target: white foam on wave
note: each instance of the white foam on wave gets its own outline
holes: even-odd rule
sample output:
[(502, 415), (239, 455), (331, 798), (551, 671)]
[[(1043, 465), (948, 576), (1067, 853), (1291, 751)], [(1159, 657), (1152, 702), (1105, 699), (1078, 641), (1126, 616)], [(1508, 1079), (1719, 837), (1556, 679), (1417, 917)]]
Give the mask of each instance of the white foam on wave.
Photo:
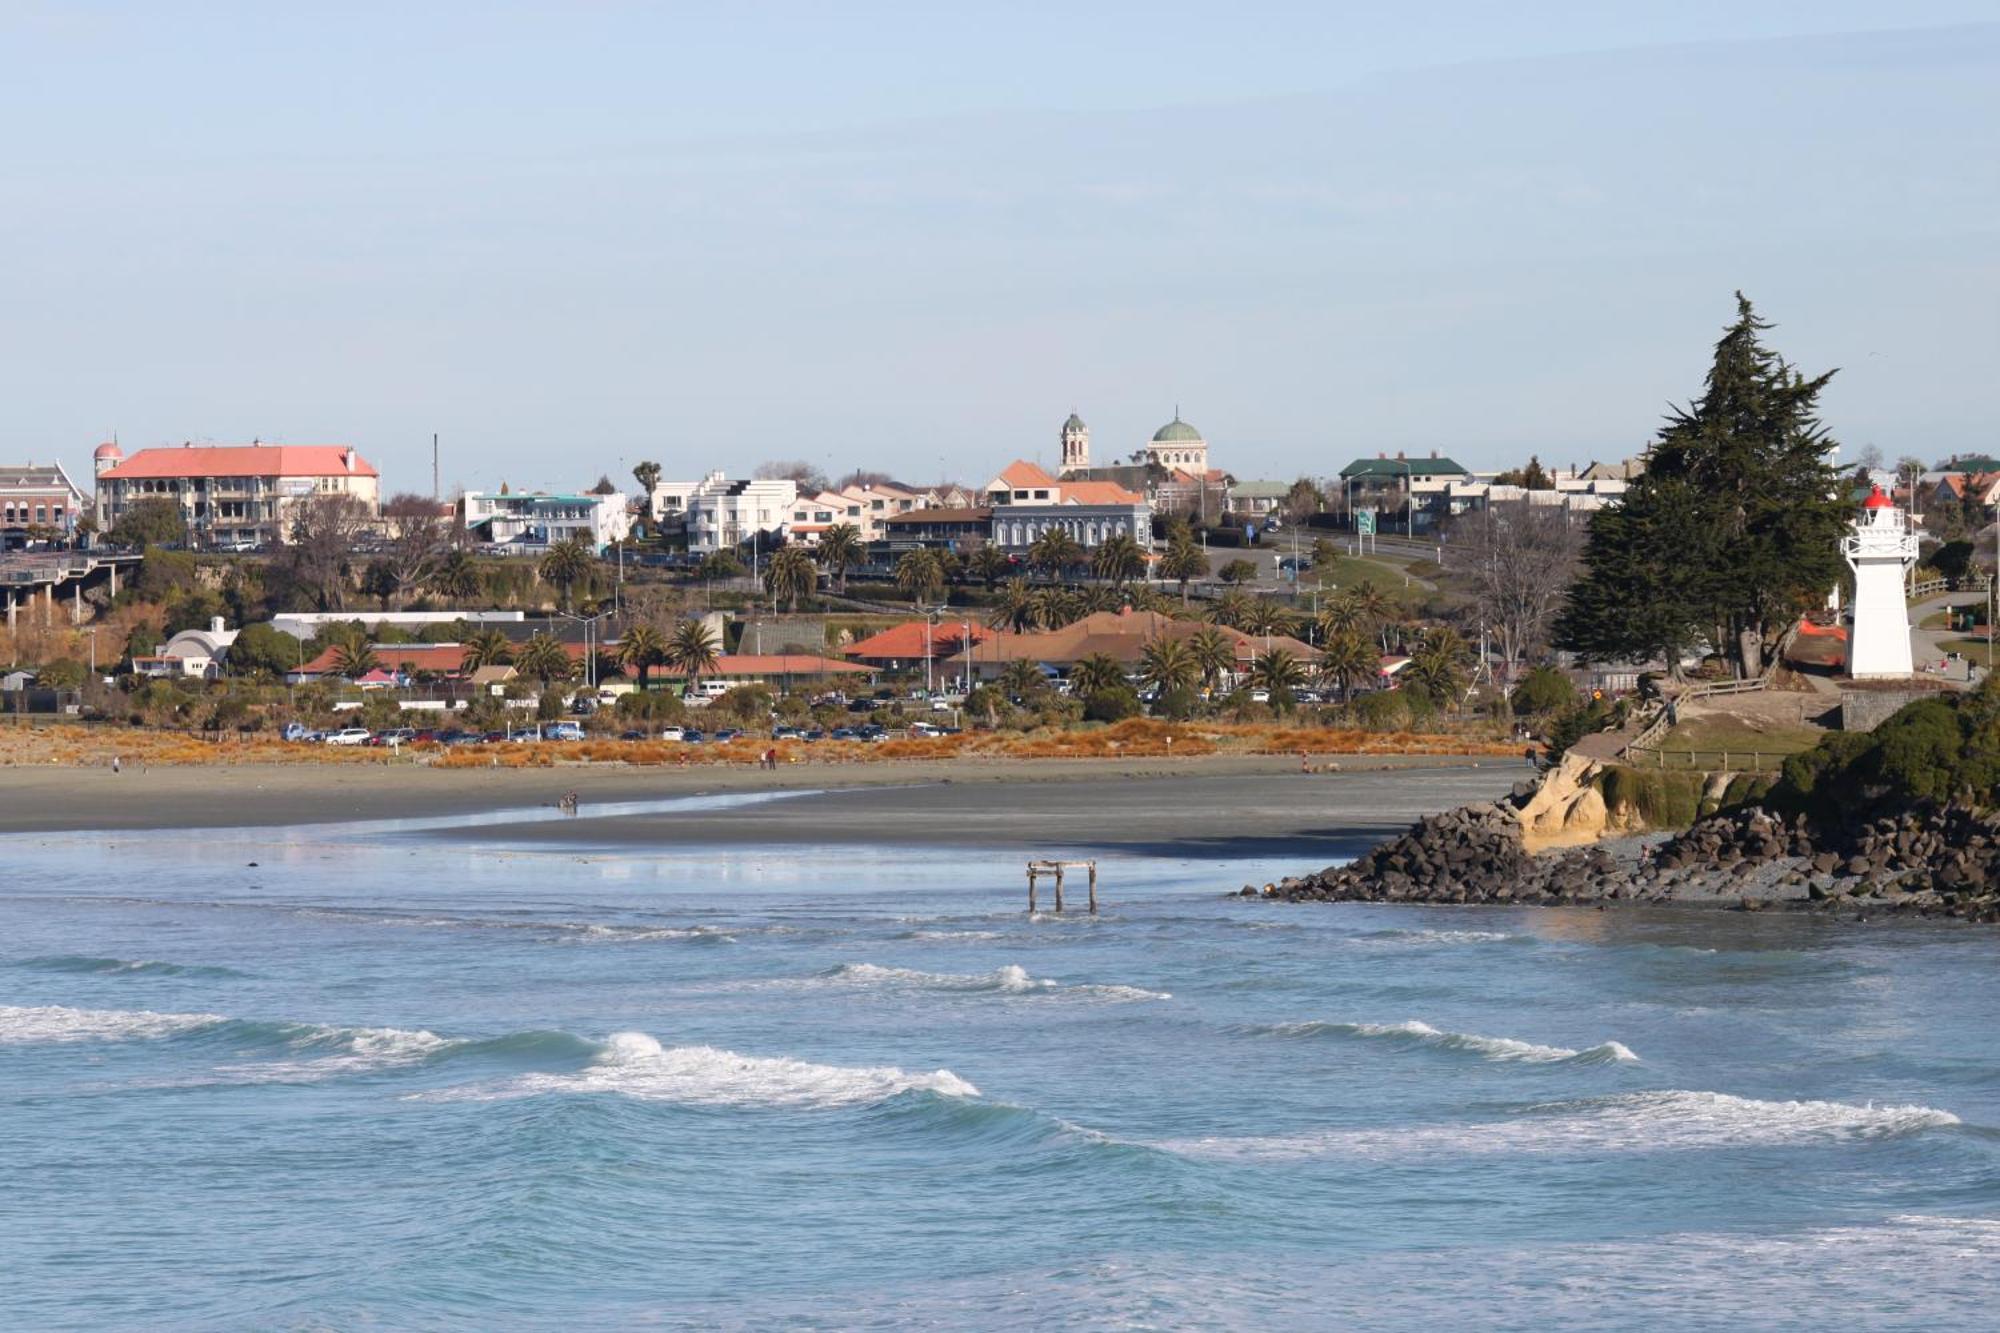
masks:
[(893, 1066), (834, 1066), (781, 1057), (752, 1056), (709, 1046), (665, 1047), (644, 1032), (613, 1033), (591, 1065), (576, 1074), (529, 1074), (497, 1086), (454, 1089), (417, 1096), (422, 1100), (499, 1100), (553, 1093), (612, 1094), (690, 1105), (717, 1106), (753, 1105), (826, 1109), (875, 1103), (908, 1091), (927, 1091), (941, 1095), (970, 1098), (980, 1096), (979, 1089), (950, 1071), (912, 1072)]
[(463, 1043), (423, 1029), (410, 1030), (386, 1027), (338, 1027), (302, 1025), (282, 1042), (290, 1053), (284, 1058), (218, 1066), (222, 1073), (242, 1080), (281, 1082), (311, 1081), (417, 1064)]
[(1395, 946), (1406, 945), (1491, 943), (1511, 941), (1524, 938), (1518, 935), (1506, 932), (1474, 930), (1434, 929), (1417, 928), (1413, 929), (1392, 929), (1372, 932), (1352, 937), (1360, 943)]
[(1327, 1033), (1373, 1039), (1402, 1039), (1428, 1048), (1464, 1052), (1495, 1061), (1538, 1063), (1636, 1063), (1639, 1057), (1622, 1043), (1610, 1040), (1582, 1050), (1534, 1043), (1512, 1038), (1441, 1030), (1419, 1020), (1408, 1020), (1391, 1024), (1309, 1022), (1281, 1025), (1271, 1030), (1279, 1035), (1300, 1036)]
[(1170, 994), (1126, 985), (1060, 982), (1054, 979), (1033, 977), (1020, 965), (1008, 964), (987, 973), (973, 974), (934, 973), (911, 969), (863, 963), (845, 964), (814, 980), (818, 982), (859, 986), (967, 993), (1017, 995), (1052, 994), (1114, 1002), (1169, 1000)]
[(1713, 1092), (1662, 1090), (1532, 1106), (1506, 1120), (1356, 1129), (1332, 1129), (1285, 1135), (1215, 1137), (1166, 1141), (1154, 1146), (1191, 1156), (1244, 1160), (1281, 1160), (1320, 1157), (1343, 1157), (1388, 1161), (1432, 1155), (1482, 1155), (1673, 1151), (1742, 1147), (1780, 1147), (1893, 1138), (1962, 1123), (1949, 1111), (1917, 1105), (1856, 1105), (1825, 1101), (1766, 1101)]
[(163, 1013), (151, 1011), (93, 1010), (56, 1006), (0, 1006), (0, 1044), (32, 1044), (100, 1041), (154, 1040), (214, 1026), (227, 1021), (223, 1015), (204, 1013)]

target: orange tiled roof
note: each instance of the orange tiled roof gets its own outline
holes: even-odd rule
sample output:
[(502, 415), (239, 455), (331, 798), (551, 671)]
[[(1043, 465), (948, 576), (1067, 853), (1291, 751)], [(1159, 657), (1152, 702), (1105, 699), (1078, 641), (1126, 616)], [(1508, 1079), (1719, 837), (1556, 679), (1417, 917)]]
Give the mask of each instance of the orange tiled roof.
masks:
[[(963, 623), (940, 622), (932, 625), (917, 619), (892, 627), (851, 645), (845, 651), (846, 657), (873, 660), (921, 660), (925, 657), (926, 633), (928, 628), (931, 654), (934, 658), (953, 654), (963, 649), (966, 633)], [(971, 630), (971, 641), (976, 644), (994, 637), (994, 632), (976, 623)]]
[(1144, 503), (1144, 497), (1114, 482), (1106, 481), (1070, 481), (1061, 484), (1062, 502), (1089, 505), (1111, 505)]
[(1035, 463), (1024, 460), (1017, 460), (1001, 472), (999, 479), (1014, 488), (1026, 488), (1049, 487), (1057, 484), (1056, 479)]
[[(258, 445), (244, 446), (190, 446), (141, 449), (101, 476), (116, 480), (219, 476), (253, 476), (268, 477), (333, 475), (380, 476), (376, 468), (342, 445)], [(354, 466), (346, 464), (351, 453)]]

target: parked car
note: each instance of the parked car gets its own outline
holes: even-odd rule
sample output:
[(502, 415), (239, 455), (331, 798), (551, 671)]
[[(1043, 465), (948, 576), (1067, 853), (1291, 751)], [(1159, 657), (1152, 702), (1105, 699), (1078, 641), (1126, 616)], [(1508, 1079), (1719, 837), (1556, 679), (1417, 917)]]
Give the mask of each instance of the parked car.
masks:
[(281, 734), (282, 739), (289, 742), (304, 741), (311, 733), (311, 729), (301, 722), (293, 721), (286, 724)]
[(371, 739), (371, 733), (366, 727), (346, 727), (326, 734), (323, 742), (330, 745), (357, 746), (366, 744)]
[(642, 729), (629, 729), (621, 733), (620, 737), (621, 741), (632, 742), (645, 741), (649, 739), (649, 733)]
[(804, 732), (800, 738), (804, 742), (817, 742), (827, 739), (827, 733), (821, 728), (812, 728)]
[(773, 728), (772, 733), (772, 740), (801, 739), (804, 733), (800, 727), (785, 725), (781, 725)]
[(663, 741), (683, 741), (686, 734), (684, 728), (677, 726), (668, 726), (661, 729), (659, 739)]
[(409, 727), (399, 727), (385, 730), (369, 738), (365, 744), (378, 747), (392, 747), (412, 743), (416, 737), (416, 729)]
[(938, 713), (951, 713), (956, 711), (956, 706), (949, 700), (942, 698), (932, 699), (930, 706), (930, 711)]
[(741, 730), (726, 728), (720, 729), (713, 733), (712, 740), (717, 743), (724, 743), (736, 739), (742, 735)]
[(549, 741), (575, 742), (585, 740), (585, 734), (581, 726), (573, 722), (554, 722), (545, 725), (542, 730), (542, 738)]
[(908, 730), (912, 736), (921, 737), (935, 737), (943, 734), (943, 728), (931, 723), (923, 721), (916, 721), (909, 724)]
[(857, 699), (847, 704), (847, 711), (854, 713), (872, 713), (882, 703), (873, 699)]
[(685, 743), (694, 744), (702, 743), (706, 738), (700, 730), (691, 728), (685, 730), (681, 738)]
[(846, 727), (836, 727), (828, 734), (831, 740), (850, 740), (855, 738), (856, 734), (853, 729)]

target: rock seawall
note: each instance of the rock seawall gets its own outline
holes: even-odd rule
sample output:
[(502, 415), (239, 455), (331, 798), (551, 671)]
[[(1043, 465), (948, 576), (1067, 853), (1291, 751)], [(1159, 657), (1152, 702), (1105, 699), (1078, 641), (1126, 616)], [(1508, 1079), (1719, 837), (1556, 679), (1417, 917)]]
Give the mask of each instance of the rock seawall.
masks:
[(1431, 816), (1344, 866), (1241, 891), (1242, 895), (1292, 901), (1367, 901), (1467, 904), (1591, 904), (1619, 902), (1858, 912), (1892, 911), (2000, 922), (2000, 816), (1959, 804), (1919, 806), (1841, 828), (1816, 828), (1805, 819), (1750, 806), (1710, 816), (1677, 836), (1621, 839), (1588, 847), (1532, 855), (1521, 817), (1534, 795), (1523, 791), (1514, 800), (1473, 805)]

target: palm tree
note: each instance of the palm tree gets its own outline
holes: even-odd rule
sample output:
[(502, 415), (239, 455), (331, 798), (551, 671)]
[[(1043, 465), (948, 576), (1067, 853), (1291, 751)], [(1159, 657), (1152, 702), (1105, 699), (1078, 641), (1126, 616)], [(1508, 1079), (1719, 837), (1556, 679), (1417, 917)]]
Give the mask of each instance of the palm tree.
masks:
[(1187, 605), (1189, 581), (1208, 573), (1207, 555), (1196, 542), (1184, 522), (1179, 522), (1171, 532), (1167, 549), (1159, 563), (1160, 576), (1178, 581), (1182, 605)]
[(1250, 597), (1239, 589), (1232, 588), (1211, 604), (1206, 614), (1213, 623), (1234, 627), (1240, 626), (1248, 614), (1251, 603)]
[(998, 547), (986, 545), (973, 552), (967, 563), (969, 572), (981, 579), (987, 591), (993, 590), (1001, 577), (1005, 576), (1012, 568), (1012, 563)]
[(1342, 591), (1329, 599), (1314, 619), (1318, 640), (1321, 644), (1328, 644), (1341, 634), (1360, 631), (1367, 623), (1368, 618), (1361, 606), (1359, 598), (1352, 591)]
[(1364, 619), (1381, 630), (1384, 652), (1387, 648), (1387, 622), (1394, 608), (1390, 599), (1374, 586), (1372, 582), (1364, 580), (1352, 590), (1356, 605)]
[(854, 525), (842, 523), (830, 526), (821, 535), (818, 545), (819, 563), (834, 575), (843, 594), (847, 591), (847, 574), (849, 569), (863, 562), (867, 553), (859, 531)]
[(1159, 638), (1149, 641), (1143, 648), (1140, 663), (1140, 674), (1143, 681), (1162, 695), (1192, 689), (1201, 676), (1201, 669), (1187, 643), (1171, 638)]
[(1339, 546), (1327, 537), (1319, 537), (1313, 542), (1310, 553), (1311, 565), (1315, 569), (1323, 572), (1333, 567), (1339, 556)]
[(764, 582), (771, 596), (773, 611), (782, 597), (795, 612), (800, 597), (810, 593), (817, 587), (818, 567), (809, 551), (801, 545), (786, 545), (773, 553), (765, 569)]
[(516, 671), (521, 675), (545, 685), (551, 681), (568, 681), (574, 672), (575, 662), (562, 642), (550, 633), (541, 632), (532, 636), (519, 651), (515, 660)]
[(1291, 615), (1283, 608), (1265, 599), (1259, 598), (1250, 601), (1236, 623), (1237, 627), (1248, 633), (1261, 636), (1287, 633), (1291, 624)]
[(1379, 676), (1380, 660), (1374, 643), (1355, 628), (1338, 631), (1326, 640), (1319, 664), (1319, 675), (1339, 687), (1343, 702), (1350, 699), (1356, 687), (1375, 680)]
[(897, 562), (895, 576), (897, 586), (911, 594), (914, 601), (919, 603), (933, 601), (941, 594), (946, 582), (946, 570), (939, 552), (933, 549), (921, 547), (906, 552)]
[(652, 493), (660, 478), (663, 470), (658, 462), (643, 460), (632, 468), (633, 475), (640, 488), (640, 494), (642, 513), (648, 518), (652, 517), (653, 498)]
[(636, 672), (636, 681), (641, 692), (646, 689), (650, 669), (666, 661), (667, 643), (659, 630), (651, 624), (642, 622), (630, 626), (618, 643), (618, 657), (621, 665)]
[(698, 685), (700, 676), (716, 667), (719, 655), (719, 646), (714, 635), (700, 620), (681, 621), (667, 642), (664, 658), (665, 664), (681, 673), (690, 691)]
[(1023, 578), (1012, 578), (1004, 585), (994, 605), (996, 622), (1018, 633), (1034, 627), (1037, 622), (1037, 606), (1034, 593)]
[(351, 680), (358, 678), (380, 668), (382, 663), (370, 645), (363, 641), (347, 641), (336, 646), (332, 662), (336, 674)]
[(1031, 564), (1060, 578), (1066, 571), (1080, 563), (1084, 554), (1082, 548), (1067, 531), (1059, 527), (1052, 527), (1045, 530), (1031, 545), (1029, 555)]
[(1304, 672), (1297, 660), (1283, 649), (1275, 649), (1253, 658), (1248, 675), (1250, 686), (1268, 691), (1272, 704), (1282, 709), (1291, 706), (1293, 690), (1303, 681)]
[(1143, 574), (1146, 567), (1146, 556), (1132, 536), (1121, 532), (1112, 535), (1099, 545), (1092, 557), (1092, 567), (1097, 576), (1107, 580), (1115, 587), (1121, 586), (1127, 581)]
[(1448, 628), (1435, 628), (1424, 631), (1419, 637), (1409, 663), (1404, 669), (1405, 687), (1416, 689), (1437, 704), (1455, 708), (1466, 681), (1466, 644), (1456, 632)]
[(1000, 684), (1010, 698), (1026, 699), (1043, 687), (1045, 683), (1045, 677), (1038, 663), (1025, 658), (1009, 661), (1000, 674)]
[(1097, 694), (1126, 684), (1124, 669), (1117, 660), (1105, 654), (1100, 653), (1087, 656), (1074, 664), (1068, 672), (1068, 677), (1073, 693), (1078, 697), (1086, 699)]
[(1044, 586), (1036, 590), (1033, 595), (1037, 623), (1046, 629), (1056, 629), (1073, 622), (1083, 613), (1080, 597), (1065, 588)]
[(513, 654), (513, 645), (506, 635), (497, 629), (483, 629), (469, 635), (462, 646), (461, 672), (467, 675), (481, 667), (502, 665), (510, 661)]
[(570, 538), (552, 545), (542, 559), (538, 571), (540, 579), (561, 589), (561, 606), (566, 611), (570, 608), (573, 586), (588, 577), (595, 558), (580, 539)]
[(1074, 590), (1073, 597), (1082, 614), (1092, 614), (1105, 611), (1115, 611), (1126, 603), (1122, 594), (1113, 588), (1100, 585), (1087, 585)]
[(478, 596), (483, 590), (484, 582), (474, 558), (467, 551), (455, 550), (447, 555), (430, 581), (430, 586), (437, 595), (450, 601), (461, 602)]
[(1235, 639), (1224, 630), (1211, 626), (1206, 626), (1189, 637), (1186, 644), (1204, 686), (1213, 690), (1218, 686), (1223, 674), (1234, 669), (1237, 659)]

